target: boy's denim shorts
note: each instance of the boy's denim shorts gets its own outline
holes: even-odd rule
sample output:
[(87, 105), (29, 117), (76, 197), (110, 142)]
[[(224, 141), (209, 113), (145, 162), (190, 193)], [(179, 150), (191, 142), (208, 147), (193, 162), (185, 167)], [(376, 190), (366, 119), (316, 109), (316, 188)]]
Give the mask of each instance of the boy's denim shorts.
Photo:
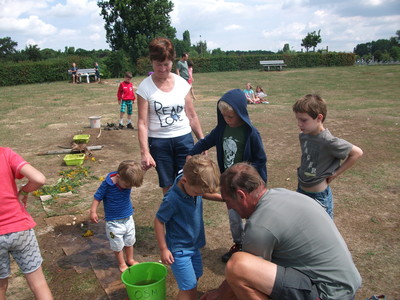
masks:
[(120, 252), (125, 246), (129, 247), (134, 245), (136, 241), (135, 234), (135, 225), (132, 215), (131, 217), (116, 220), (106, 221), (106, 233), (109, 240), (111, 249), (116, 252)]
[(189, 133), (182, 136), (171, 138), (155, 138), (149, 137), (148, 141), (151, 154), (156, 163), (156, 169), (158, 176), (160, 187), (168, 187), (172, 185), (178, 173), (183, 167), (186, 161), (186, 157), (194, 144), (192, 134)]
[(303, 190), (302, 190), (300, 186), (298, 186), (297, 191), (298, 192), (308, 196), (312, 198), (318, 202), (326, 211), (333, 220), (334, 213), (333, 215), (333, 211), (334, 206), (333, 202), (333, 197), (332, 192), (330, 186), (329, 186), (324, 190), (325, 191), (313, 193), (315, 192), (307, 192)]
[(0, 279), (8, 278), (11, 273), (10, 262), (10, 256), (11, 254), (17, 263), (22, 273), (27, 274), (34, 272), (40, 267), (43, 261), (33, 228), (28, 230), (0, 235)]
[(132, 109), (132, 105), (134, 101), (132, 100), (122, 100), (121, 105), (120, 112), (125, 113), (126, 108), (127, 106), (127, 113), (128, 115), (132, 115), (133, 110)]
[(317, 287), (313, 283), (308, 276), (290, 267), (283, 267), (278, 265), (277, 268), (276, 278), (270, 297), (274, 299), (286, 299), (309, 300), (315, 300), (319, 299), (319, 295)]
[(202, 276), (203, 272), (202, 257), (199, 249), (191, 251), (187, 250), (178, 251), (173, 253), (174, 262), (171, 266), (172, 271), (177, 282), (179, 289), (184, 291), (193, 289), (197, 287), (197, 283), (198, 279)]

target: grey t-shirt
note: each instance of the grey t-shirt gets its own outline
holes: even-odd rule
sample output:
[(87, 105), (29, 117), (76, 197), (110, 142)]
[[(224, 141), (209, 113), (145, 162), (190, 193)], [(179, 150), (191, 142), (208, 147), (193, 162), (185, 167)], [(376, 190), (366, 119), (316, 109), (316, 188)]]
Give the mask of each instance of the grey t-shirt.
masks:
[(255, 211), (246, 222), (243, 240), (243, 250), (263, 258), (283, 267), (292, 267), (307, 275), (317, 285), (321, 299), (326, 300), (339, 299), (344, 300), (351, 299), (361, 284), (361, 277), (353, 261), (346, 244), (331, 218), (319, 204), (309, 197), (299, 193), (285, 189), (279, 188), (268, 190), (262, 197), (256, 207)]
[(177, 63), (177, 68), (179, 71), (179, 75), (187, 81), (189, 78), (189, 73), (188, 68), (187, 61), (182, 61), (180, 59)]
[(342, 139), (333, 136), (327, 128), (316, 136), (300, 133), (299, 137), (302, 154), (301, 159), (301, 164), (298, 170), (298, 180), (301, 186), (310, 187), (317, 185), (335, 172), (340, 166), (340, 161), (346, 158), (350, 152), (353, 146), (352, 144)]

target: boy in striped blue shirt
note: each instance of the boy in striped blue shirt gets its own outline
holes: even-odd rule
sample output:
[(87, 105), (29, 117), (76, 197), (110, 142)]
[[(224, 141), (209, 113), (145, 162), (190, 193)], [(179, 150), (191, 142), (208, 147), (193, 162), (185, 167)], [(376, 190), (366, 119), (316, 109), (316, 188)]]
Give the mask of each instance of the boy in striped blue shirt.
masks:
[[(134, 209), (133, 209), (130, 197), (131, 187), (138, 187), (142, 185), (144, 174), (139, 164), (131, 160), (127, 160), (121, 162), (116, 172), (112, 172), (108, 174), (94, 195), (94, 199), (90, 211), (90, 218), (92, 222), (97, 223), (99, 219), (97, 213), (97, 209), (101, 201), (103, 201), (106, 224), (106, 233), (109, 240), (111, 248), (114, 252), (119, 264), (119, 270), (122, 272), (128, 268), (128, 265), (133, 265), (138, 263), (134, 258), (133, 246), (136, 240), (135, 235), (135, 226), (133, 218)], [(126, 257), (125, 262), (124, 253)]]

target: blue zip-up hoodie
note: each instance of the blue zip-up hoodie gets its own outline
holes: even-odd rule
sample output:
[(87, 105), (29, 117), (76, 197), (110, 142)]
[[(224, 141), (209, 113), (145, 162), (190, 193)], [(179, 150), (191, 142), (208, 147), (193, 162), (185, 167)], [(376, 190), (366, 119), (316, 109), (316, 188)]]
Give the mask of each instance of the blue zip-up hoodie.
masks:
[[(258, 171), (263, 180), (267, 183), (267, 169), (266, 167), (267, 159), (260, 134), (256, 128), (252, 124), (249, 117), (247, 109), (247, 101), (244, 92), (239, 89), (233, 89), (224, 94), (219, 101), (223, 101), (230, 105), (236, 113), (246, 124), (246, 129), (245, 136), (246, 138), (243, 156), (243, 162), (251, 163)], [(199, 154), (209, 149), (214, 146), (216, 146), (217, 158), (218, 163), (221, 173), (225, 171), (224, 167), (223, 150), (223, 138), (224, 130), (227, 125), (217, 105), (217, 126), (203, 139), (199, 140), (189, 152), (189, 155)]]

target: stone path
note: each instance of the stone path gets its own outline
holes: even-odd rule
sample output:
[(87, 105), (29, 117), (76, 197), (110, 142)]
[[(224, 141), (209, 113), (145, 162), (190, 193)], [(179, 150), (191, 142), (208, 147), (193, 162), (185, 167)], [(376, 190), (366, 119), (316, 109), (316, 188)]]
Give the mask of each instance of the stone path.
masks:
[[(95, 233), (90, 237), (82, 237), (83, 230), (80, 231), (78, 225), (78, 229), (74, 230), (77, 226), (73, 227), (65, 233), (63, 232), (57, 234), (56, 237), (57, 244), (61, 247), (66, 256), (61, 263), (63, 267), (73, 267), (77, 273), (81, 273), (93, 271), (99, 282), (110, 300), (116, 300), (127, 299), (127, 295), (125, 287), (120, 278), (121, 273), (116, 265), (116, 260), (114, 254), (111, 249), (105, 231), (105, 225), (103, 220), (97, 224), (90, 224), (90, 229)], [(50, 226), (60, 223), (66, 224), (65, 221), (72, 218), (70, 216), (60, 216), (46, 219), (46, 223)]]

